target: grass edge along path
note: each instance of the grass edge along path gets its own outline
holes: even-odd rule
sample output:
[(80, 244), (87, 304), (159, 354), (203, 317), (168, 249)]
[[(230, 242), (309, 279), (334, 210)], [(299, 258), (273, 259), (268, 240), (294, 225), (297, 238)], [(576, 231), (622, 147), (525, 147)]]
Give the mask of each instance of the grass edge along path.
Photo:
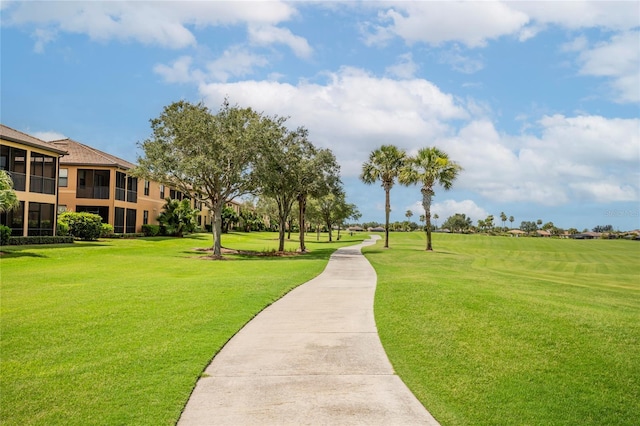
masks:
[(375, 302), (375, 318), (383, 345), (396, 371), (418, 398), (443, 425), (566, 425), (637, 424), (640, 413), (640, 244), (632, 241), (610, 240), (581, 241), (534, 238), (491, 237), (476, 235), (437, 235), (433, 253), (424, 252), (424, 235), (418, 233), (392, 235), (391, 249), (383, 250), (380, 243), (362, 250), (377, 271), (378, 281)]
[[(207, 253), (197, 250), (211, 245), (211, 235), (198, 234), (182, 238), (145, 238), (130, 240), (102, 240), (94, 242), (79, 242), (66, 246), (40, 246), (2, 247), (6, 253), (0, 260), (1, 285), (0, 290), (0, 422), (4, 425), (84, 425), (129, 424), (148, 425), (175, 424), (199, 376), (217, 352), (239, 329), (264, 308), (297, 286), (320, 274), (335, 248), (360, 242), (365, 237), (344, 235), (340, 242), (315, 241), (315, 235), (308, 237), (309, 254), (282, 257), (268, 256), (230, 255), (221, 261), (207, 259)], [(222, 240), (226, 247), (247, 251), (270, 251), (277, 246), (277, 234), (268, 233), (226, 234)], [(287, 241), (286, 250), (295, 251), (296, 240)]]

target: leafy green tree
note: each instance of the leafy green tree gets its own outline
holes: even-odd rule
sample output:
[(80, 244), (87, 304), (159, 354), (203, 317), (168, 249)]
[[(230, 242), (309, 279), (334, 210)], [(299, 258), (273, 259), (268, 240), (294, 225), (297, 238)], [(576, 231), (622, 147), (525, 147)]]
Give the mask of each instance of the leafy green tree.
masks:
[[(305, 226), (304, 217), (307, 199), (310, 195), (322, 195), (328, 190), (326, 175), (331, 174), (332, 178), (339, 182), (339, 169), (335, 158), (329, 150), (318, 150), (308, 139), (308, 131), (301, 127), (293, 131), (286, 128), (284, 118), (273, 122), (270, 138), (262, 148), (260, 156), (255, 168), (255, 174), (259, 181), (259, 191), (262, 196), (273, 199), (277, 207), (277, 212), (279, 236), (279, 251), (283, 251), (287, 221), (291, 222), (293, 204), (298, 202), (298, 221), (300, 225), (300, 251), (305, 252), (304, 237)], [(292, 227), (290, 222), (289, 231)], [(323, 162), (327, 158), (331, 159)]]
[(484, 222), (485, 223), (485, 227), (490, 231), (493, 229), (494, 225), (494, 216), (492, 215), (488, 215)]
[(310, 156), (304, 158), (298, 165), (301, 171), (298, 182), (298, 192), (297, 196), (299, 217), (298, 215), (298, 222), (300, 227), (299, 232), (300, 252), (306, 252), (304, 234), (306, 226), (305, 221), (306, 204), (310, 197), (320, 198), (330, 193), (338, 191), (342, 184), (340, 178), (340, 167), (332, 151), (328, 149), (315, 149), (315, 146)]
[(317, 205), (318, 213), (324, 224), (328, 230), (329, 236), (329, 241), (332, 241), (332, 230), (335, 225), (338, 225), (338, 230), (344, 221), (349, 218), (359, 214), (355, 205), (346, 202), (345, 194), (341, 191), (337, 191), (329, 194), (317, 199)]
[(520, 230), (521, 230), (528, 233), (534, 232), (538, 229), (537, 226), (536, 222), (530, 221), (522, 221), (520, 226)]
[(456, 213), (448, 218), (443, 224), (442, 227), (450, 230), (453, 232), (463, 232), (468, 230), (472, 225), (472, 221), (470, 217), (468, 217), (464, 214)]
[(221, 217), (222, 221), (222, 233), (228, 233), (231, 226), (237, 224), (239, 221), (239, 216), (234, 209), (226, 205), (223, 209)]
[(19, 206), (19, 201), (15, 192), (13, 188), (13, 182), (9, 173), (4, 170), (0, 170), (0, 212), (5, 212), (13, 210)]
[(191, 208), (190, 204), (190, 200), (186, 198), (181, 201), (167, 197), (163, 210), (157, 217), (158, 222), (163, 226), (167, 234), (179, 237), (181, 237), (186, 233), (193, 232), (197, 226), (197, 216), (200, 214), (199, 210)]
[(232, 200), (255, 190), (256, 184), (252, 171), (260, 148), (269, 137), (272, 121), (251, 109), (231, 106), (226, 99), (216, 115), (201, 103), (195, 105), (185, 101), (175, 102), (165, 107), (159, 117), (151, 120), (152, 136), (139, 145), (143, 153), (138, 159), (139, 166), (134, 171), (137, 175), (174, 186), (191, 198), (201, 202), (212, 211), (213, 256), (221, 256), (222, 211), (225, 205)]
[(400, 171), (405, 165), (407, 158), (405, 151), (393, 145), (384, 145), (370, 153), (368, 161), (363, 164), (360, 179), (366, 184), (372, 184), (379, 181), (385, 192), (385, 240), (384, 247), (389, 248), (389, 218), (391, 209), (390, 204), (390, 191), (399, 175)]
[(416, 156), (410, 159), (400, 173), (399, 180), (402, 184), (421, 184), (422, 204), (425, 212), (426, 222), (427, 243), (426, 250), (432, 252), (431, 205), (432, 199), (435, 194), (434, 190), (434, 186), (438, 184), (442, 186), (445, 190), (449, 190), (463, 168), (455, 162), (449, 159), (448, 154), (441, 150), (435, 147), (427, 147), (419, 150)]

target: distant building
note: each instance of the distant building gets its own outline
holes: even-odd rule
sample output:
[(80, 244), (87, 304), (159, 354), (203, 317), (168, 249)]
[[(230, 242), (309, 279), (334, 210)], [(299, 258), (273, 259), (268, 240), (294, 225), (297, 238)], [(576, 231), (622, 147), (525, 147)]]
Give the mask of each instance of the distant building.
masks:
[[(59, 196), (58, 211), (90, 212), (101, 216), (103, 223), (112, 224), (115, 233), (140, 233), (144, 224), (158, 224), (157, 218), (162, 210), (167, 198), (182, 200), (189, 197), (176, 189), (157, 182), (137, 178), (128, 172), (136, 166), (134, 164), (71, 139), (64, 139), (51, 142), (52, 145), (69, 153), (60, 162)], [(209, 211), (202, 203), (192, 200), (191, 207), (202, 211), (198, 217), (198, 225), (204, 228), (211, 224), (211, 216)], [(239, 204), (232, 202), (230, 206), (239, 214)]]
[(14, 210), (0, 214), (0, 224), (10, 227), (12, 236), (48, 236), (55, 235), (57, 220), (57, 206), (58, 188), (57, 184), (61, 157), (67, 154), (66, 150), (48, 143), (32, 136), (0, 124), (0, 168), (8, 172), (13, 181), (14, 188), (20, 205)]

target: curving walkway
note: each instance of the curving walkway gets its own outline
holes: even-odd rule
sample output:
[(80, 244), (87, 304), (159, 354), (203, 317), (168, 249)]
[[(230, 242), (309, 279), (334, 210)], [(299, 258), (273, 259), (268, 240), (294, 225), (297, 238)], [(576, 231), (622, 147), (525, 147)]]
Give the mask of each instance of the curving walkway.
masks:
[(202, 425), (439, 425), (394, 372), (379, 340), (373, 314), (373, 302), (377, 278), (374, 270), (360, 251), (363, 246), (375, 243), (376, 237), (359, 245), (342, 248), (335, 252), (321, 275), (297, 288), (264, 310), (231, 339), (215, 357), (196, 386), (178, 423), (182, 426)]

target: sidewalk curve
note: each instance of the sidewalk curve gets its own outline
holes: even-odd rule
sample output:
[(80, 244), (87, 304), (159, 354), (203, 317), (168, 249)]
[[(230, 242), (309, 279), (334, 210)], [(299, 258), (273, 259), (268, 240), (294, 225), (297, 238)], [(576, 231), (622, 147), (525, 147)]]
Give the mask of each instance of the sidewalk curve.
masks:
[(179, 426), (208, 425), (439, 425), (395, 374), (379, 340), (373, 314), (373, 302), (377, 278), (374, 270), (360, 251), (363, 246), (374, 244), (377, 236), (360, 244), (339, 249), (332, 255), (323, 273), (295, 289), (260, 313), (230, 340), (214, 358), (197, 384), (178, 422)]

